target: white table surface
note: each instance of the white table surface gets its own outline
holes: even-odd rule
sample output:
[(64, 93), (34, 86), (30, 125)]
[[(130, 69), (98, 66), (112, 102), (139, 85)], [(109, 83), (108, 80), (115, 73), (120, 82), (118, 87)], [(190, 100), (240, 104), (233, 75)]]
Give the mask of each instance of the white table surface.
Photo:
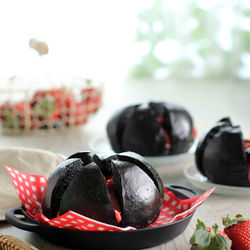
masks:
[[(31, 135), (27, 135), (11, 136), (0, 133), (0, 148), (19, 146), (49, 150), (53, 152), (69, 155), (78, 151), (88, 150), (89, 142), (96, 138), (105, 135), (105, 126), (108, 119), (115, 109), (120, 105), (150, 100), (156, 100), (176, 102), (181, 104), (191, 111), (199, 134), (201, 134), (221, 118), (225, 116), (230, 116), (235, 124), (240, 124), (243, 130), (244, 136), (250, 138), (250, 84), (245, 82), (241, 83), (236, 83), (224, 81), (219, 83), (191, 82), (137, 82), (129, 81), (125, 83), (115, 85), (115, 82), (105, 85), (103, 106), (89, 121), (85, 126), (76, 129), (72, 129), (58, 133), (42, 133)], [(233, 216), (239, 213), (249, 215), (250, 199), (245, 197), (237, 196), (225, 196), (212, 194), (205, 203), (199, 207), (184, 233), (175, 239), (165, 244), (151, 248), (156, 250), (165, 249), (181, 250), (190, 249), (189, 239), (194, 230), (197, 218), (199, 218), (210, 225), (216, 222), (221, 226), (221, 217), (228, 214)], [(57, 246), (41, 238), (37, 234), (21, 230), (2, 222), (0, 225), (0, 233), (10, 234), (28, 242), (40, 249), (69, 249)], [(183, 175), (183, 168), (188, 163), (184, 163), (168, 168), (157, 168), (166, 184), (179, 184), (193, 187)]]

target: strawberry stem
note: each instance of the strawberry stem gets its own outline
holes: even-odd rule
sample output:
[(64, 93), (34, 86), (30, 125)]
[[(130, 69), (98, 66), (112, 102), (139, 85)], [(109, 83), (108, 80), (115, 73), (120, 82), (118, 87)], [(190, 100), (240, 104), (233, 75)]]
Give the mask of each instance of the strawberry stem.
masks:
[(227, 216), (222, 218), (222, 222), (225, 227), (226, 228), (227, 228), (238, 223), (238, 222), (250, 220), (250, 218), (249, 217), (245, 217), (240, 214), (237, 214), (234, 219), (231, 219), (228, 214)]

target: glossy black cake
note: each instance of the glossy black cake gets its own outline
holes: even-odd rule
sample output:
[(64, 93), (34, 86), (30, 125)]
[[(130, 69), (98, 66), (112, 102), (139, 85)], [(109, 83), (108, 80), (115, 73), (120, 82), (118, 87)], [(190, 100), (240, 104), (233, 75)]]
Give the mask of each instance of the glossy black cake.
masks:
[(157, 173), (140, 155), (133, 153), (126, 153), (116, 154), (109, 156), (93, 155), (88, 152), (80, 152), (71, 156), (56, 167), (49, 177), (42, 202), (43, 214), (50, 218), (56, 217), (70, 210), (105, 223), (123, 226), (132, 226), (138, 228), (142, 228), (147, 226), (153, 222), (159, 215), (163, 201), (163, 195), (164, 193), (162, 181)]
[(230, 118), (224, 118), (218, 122), (206, 133), (200, 138), (195, 155), (196, 165), (198, 170), (212, 182), (220, 184), (239, 186), (250, 186), (249, 166), (250, 164), (250, 141), (244, 140), (240, 126), (233, 126)]
[(146, 104), (132, 105), (124, 108), (115, 113), (108, 122), (107, 127), (107, 132), (110, 143), (115, 152), (132, 151), (140, 154), (144, 156), (152, 156), (171, 155), (183, 153), (188, 151), (192, 144), (196, 135), (196, 132), (193, 126), (193, 121), (189, 112), (179, 105), (161, 102), (150, 102)]

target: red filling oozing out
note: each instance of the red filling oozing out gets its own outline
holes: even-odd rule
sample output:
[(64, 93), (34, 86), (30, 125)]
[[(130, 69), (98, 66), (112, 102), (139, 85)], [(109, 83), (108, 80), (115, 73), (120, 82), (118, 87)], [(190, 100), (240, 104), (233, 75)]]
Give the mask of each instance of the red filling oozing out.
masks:
[(112, 176), (108, 178), (107, 179), (106, 181), (109, 192), (110, 198), (112, 202), (115, 214), (115, 215), (118, 225), (121, 223), (122, 219), (121, 213), (120, 206), (116, 197), (114, 193), (113, 184), (113, 176)]
[(161, 127), (163, 128), (164, 134), (166, 141), (166, 145), (169, 150), (171, 149), (172, 145), (172, 144), (169, 133), (165, 130), (164, 125), (164, 119), (161, 117), (157, 117), (157, 120)]
[(246, 155), (247, 160), (248, 164), (248, 178), (250, 182), (250, 140), (244, 140), (244, 144)]
[(198, 131), (197, 131), (196, 127), (193, 127), (193, 138), (196, 139), (198, 135)]

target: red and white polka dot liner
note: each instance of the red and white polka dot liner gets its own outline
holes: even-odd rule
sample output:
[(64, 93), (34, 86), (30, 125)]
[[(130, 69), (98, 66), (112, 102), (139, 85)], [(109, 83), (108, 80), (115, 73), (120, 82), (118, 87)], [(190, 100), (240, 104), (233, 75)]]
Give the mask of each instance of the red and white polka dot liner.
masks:
[[(41, 203), (42, 196), (47, 180), (45, 176), (28, 174), (7, 166), (5, 166), (11, 177), (15, 188), (23, 206), (28, 214), (42, 223), (61, 228), (89, 231), (120, 231), (135, 230), (135, 228), (131, 227), (122, 228), (100, 222), (76, 213), (72, 211), (70, 211), (60, 216), (50, 220), (42, 214)], [(183, 218), (188, 215), (204, 202), (209, 195), (214, 191), (214, 188), (207, 191), (198, 197), (183, 200), (179, 198), (172, 192), (165, 188), (163, 205), (158, 219), (148, 227), (160, 226)]]

